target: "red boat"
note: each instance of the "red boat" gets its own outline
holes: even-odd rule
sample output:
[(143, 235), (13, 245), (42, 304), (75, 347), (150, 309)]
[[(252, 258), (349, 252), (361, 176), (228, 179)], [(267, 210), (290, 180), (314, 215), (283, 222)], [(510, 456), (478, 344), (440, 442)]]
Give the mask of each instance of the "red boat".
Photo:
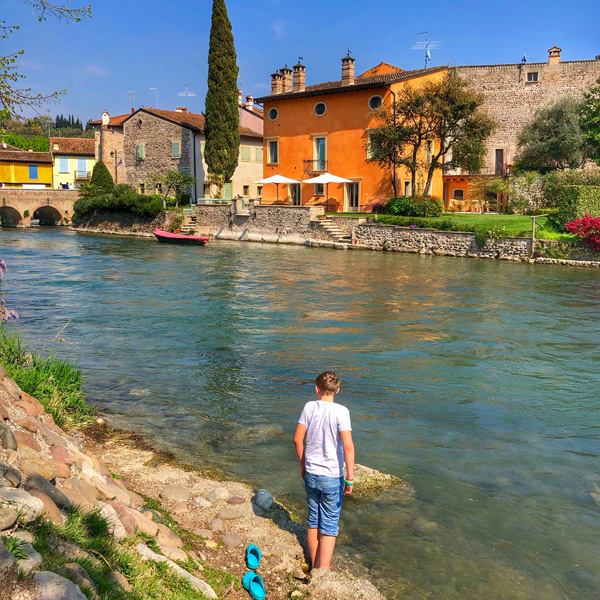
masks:
[(203, 236), (189, 235), (178, 233), (173, 233), (156, 228), (154, 228), (153, 232), (159, 242), (166, 243), (201, 245), (205, 245), (209, 241), (209, 237)]

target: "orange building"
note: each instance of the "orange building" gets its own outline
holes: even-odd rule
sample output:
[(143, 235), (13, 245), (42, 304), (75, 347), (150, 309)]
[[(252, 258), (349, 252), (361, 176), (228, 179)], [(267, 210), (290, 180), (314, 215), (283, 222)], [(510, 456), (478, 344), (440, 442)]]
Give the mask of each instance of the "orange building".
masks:
[[(305, 87), (306, 68), (298, 62), (292, 70), (286, 66), (272, 75), (270, 95), (255, 100), (264, 104), (264, 178), (277, 174), (302, 181), (326, 172), (350, 180), (350, 183), (333, 184), (293, 184), (285, 186), (264, 185), (262, 195), (264, 204), (281, 203), (297, 205), (324, 205), (329, 212), (353, 212), (368, 211), (374, 203), (411, 193), (411, 175), (403, 166), (395, 171), (396, 195), (393, 186), (394, 173), (369, 160), (368, 138), (370, 129), (375, 127), (374, 111), (382, 105), (391, 105), (397, 92), (405, 85), (419, 86), (430, 80), (437, 80), (446, 76), (448, 67), (440, 67), (406, 71), (383, 62), (358, 77), (354, 77), (355, 59), (348, 55), (342, 59), (342, 79)], [(433, 181), (432, 196), (442, 198), (443, 188), (441, 172), (437, 171)]]

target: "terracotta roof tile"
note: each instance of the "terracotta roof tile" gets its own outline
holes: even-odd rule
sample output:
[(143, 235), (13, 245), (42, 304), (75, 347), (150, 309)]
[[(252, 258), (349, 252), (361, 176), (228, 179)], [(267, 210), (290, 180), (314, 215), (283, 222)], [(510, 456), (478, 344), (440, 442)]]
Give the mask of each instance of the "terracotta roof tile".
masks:
[(0, 161), (18, 162), (37, 163), (48, 163), (52, 164), (52, 158), (50, 152), (32, 152), (25, 150), (17, 149), (19, 150), (5, 150), (0, 147)]
[[(127, 114), (115, 116), (113, 117), (109, 117), (109, 122), (108, 126), (114, 127), (115, 126), (120, 126), (127, 118), (131, 116), (132, 113), (127, 113)], [(91, 126), (98, 126), (102, 125), (102, 118), (94, 121), (90, 121)]]
[[(71, 155), (80, 156), (95, 156), (95, 142), (93, 138), (70, 138), (52, 137), (50, 140), (50, 149), (53, 154)], [(54, 149), (56, 145), (58, 148)]]

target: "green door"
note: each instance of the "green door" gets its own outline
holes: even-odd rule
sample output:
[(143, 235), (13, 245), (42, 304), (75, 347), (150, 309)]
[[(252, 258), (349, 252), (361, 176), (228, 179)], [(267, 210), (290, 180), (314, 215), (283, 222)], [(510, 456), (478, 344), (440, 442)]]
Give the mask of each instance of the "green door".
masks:
[(231, 181), (224, 183), (223, 198), (224, 199), (228, 200), (232, 199), (232, 183)]

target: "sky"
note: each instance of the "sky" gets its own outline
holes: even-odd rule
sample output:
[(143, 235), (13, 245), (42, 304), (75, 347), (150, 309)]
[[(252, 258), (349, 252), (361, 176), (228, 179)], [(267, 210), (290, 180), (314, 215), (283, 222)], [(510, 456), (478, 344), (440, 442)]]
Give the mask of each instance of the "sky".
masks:
[[(356, 60), (357, 75), (382, 61), (407, 69), (423, 68), (424, 53), (410, 48), (426, 36), (418, 34), (427, 30), (431, 41), (442, 42), (432, 53), (431, 66), (510, 63), (519, 62), (525, 53), (529, 62), (546, 62), (548, 49), (556, 44), (563, 49), (562, 60), (585, 60), (600, 55), (600, 0), (560, 1), (556, 0), (486, 1), (423, 1), (381, 0), (374, 2), (351, 0), (226, 0), (234, 36), (243, 95), (266, 96), (270, 90), (270, 74), (287, 64), (292, 67), (301, 55), (308, 85), (341, 78), (341, 59), (349, 49)], [(0, 55), (23, 49), (26, 53), (19, 58), (19, 70), (27, 76), (20, 86), (45, 93), (68, 89), (60, 104), (47, 105), (50, 115), (73, 114), (84, 121), (100, 118), (103, 109), (114, 115), (128, 113), (132, 107), (153, 106), (173, 110), (178, 106), (187, 106), (192, 113), (204, 110), (212, 0), (91, 0), (93, 17), (72, 25), (51, 20), (39, 23), (33, 9), (19, 0), (0, 0), (0, 20), (21, 27), (7, 39), (0, 40)], [(186, 89), (196, 95), (180, 96)], [(71, 0), (73, 7), (84, 3)]]

